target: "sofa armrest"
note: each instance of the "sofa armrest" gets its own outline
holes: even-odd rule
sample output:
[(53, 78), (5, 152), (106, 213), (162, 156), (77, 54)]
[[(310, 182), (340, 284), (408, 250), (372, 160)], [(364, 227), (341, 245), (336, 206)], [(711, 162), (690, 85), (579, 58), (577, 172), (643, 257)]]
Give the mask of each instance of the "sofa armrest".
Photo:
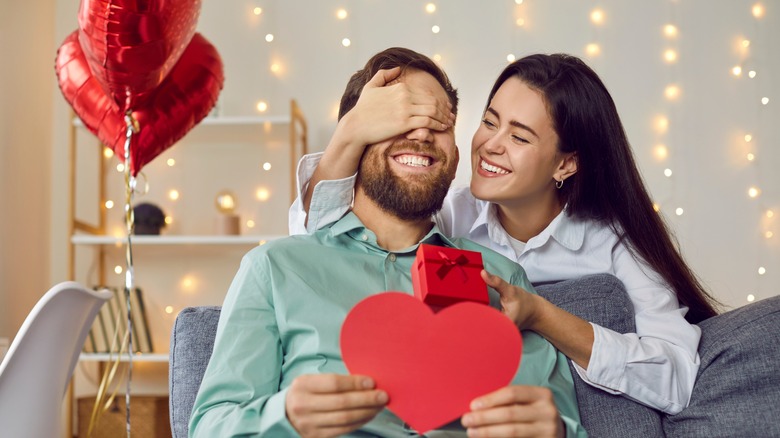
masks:
[(204, 374), (213, 350), (217, 326), (222, 308), (215, 306), (207, 307), (193, 307), (185, 308), (178, 314), (171, 333), (169, 365), (169, 394), (171, 431), (174, 438), (187, 438), (190, 415)]
[(664, 428), (668, 436), (680, 437), (695, 436), (721, 437), (744, 436), (780, 436), (780, 296), (774, 296), (708, 319), (699, 324), (702, 334), (699, 350), (701, 364), (689, 406), (677, 415), (668, 417), (664, 420)]
[[(611, 274), (597, 274), (555, 283), (534, 285), (537, 292), (547, 300), (566, 311), (588, 321), (620, 333), (635, 332), (635, 321), (633, 306), (622, 282)], [(590, 436), (623, 438), (629, 436), (639, 436), (647, 438), (664, 436), (659, 412), (619, 395), (613, 395), (585, 383), (579, 376), (570, 362), (582, 423)]]

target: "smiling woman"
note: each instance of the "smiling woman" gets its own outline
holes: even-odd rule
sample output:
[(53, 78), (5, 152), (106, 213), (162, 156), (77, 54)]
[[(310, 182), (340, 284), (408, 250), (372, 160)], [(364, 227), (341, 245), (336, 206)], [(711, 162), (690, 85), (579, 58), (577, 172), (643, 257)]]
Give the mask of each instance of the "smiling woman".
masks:
[[(483, 275), (487, 283), (502, 294), (504, 310), (522, 330), (533, 330), (545, 337), (575, 363), (581, 378), (590, 385), (613, 394), (623, 394), (646, 405), (668, 413), (677, 413), (688, 404), (699, 365), (697, 350), (701, 333), (693, 324), (717, 313), (712, 299), (683, 260), (660, 216), (654, 210), (637, 168), (613, 100), (597, 74), (576, 57), (560, 54), (527, 56), (508, 65), (493, 84), (481, 122), (472, 140), (472, 180), (470, 190), (452, 188), (435, 220), (444, 232), (457, 237), (468, 237), (520, 263), (533, 283), (561, 281), (595, 273), (611, 273), (623, 282), (635, 309), (636, 334), (619, 334), (579, 318), (526, 291), (510, 286), (497, 276)], [(291, 210), (291, 232), (305, 232), (304, 221), (309, 232), (341, 216), (350, 206), (330, 200), (349, 199), (349, 180), (366, 145), (381, 141), (340, 123), (331, 142), (351, 151), (332, 160), (336, 148), (327, 147), (317, 170), (305, 188), (307, 195), (314, 193), (316, 209), (305, 212), (297, 203)], [(367, 109), (389, 107), (396, 113), (422, 115), (432, 132), (449, 128), (437, 126), (445, 106), (422, 88), (404, 87), (393, 100), (386, 99), (392, 90), (380, 87), (393, 78), (379, 75), (379, 79), (366, 86), (359, 105), (346, 116), (377, 127), (389, 138), (411, 130), (408, 124), (390, 122)], [(304, 157), (308, 168), (314, 168), (320, 156)]]

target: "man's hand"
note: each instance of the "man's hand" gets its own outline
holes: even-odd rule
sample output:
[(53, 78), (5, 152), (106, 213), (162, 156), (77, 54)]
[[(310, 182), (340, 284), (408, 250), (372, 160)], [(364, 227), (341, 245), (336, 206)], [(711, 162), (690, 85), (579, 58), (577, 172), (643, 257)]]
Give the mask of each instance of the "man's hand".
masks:
[(551, 391), (547, 388), (532, 386), (508, 386), (474, 400), (471, 404), (472, 411), (462, 416), (462, 425), (467, 428), (469, 437), (542, 437), (563, 438), (565, 434), (565, 429), (559, 414)]
[(388, 401), (388, 395), (383, 391), (375, 389), (373, 380), (364, 376), (327, 374), (298, 376), (291, 384), (285, 400), (286, 414), (291, 424), (303, 438), (333, 437), (348, 433), (358, 428), (372, 419), (384, 408)]

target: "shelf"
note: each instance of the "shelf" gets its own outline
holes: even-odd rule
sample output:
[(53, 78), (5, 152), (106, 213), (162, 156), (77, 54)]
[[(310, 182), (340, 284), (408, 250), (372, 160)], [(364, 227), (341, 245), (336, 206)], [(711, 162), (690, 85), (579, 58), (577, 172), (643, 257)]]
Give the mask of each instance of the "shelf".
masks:
[[(234, 126), (243, 125), (258, 125), (267, 123), (276, 124), (291, 124), (291, 117), (288, 115), (278, 115), (276, 116), (228, 116), (206, 117), (199, 122), (197, 126), (204, 125), (208, 126), (209, 125), (215, 126), (222, 125)], [(84, 127), (82, 120), (75, 116), (72, 121), (73, 126), (80, 127)]]
[[(117, 354), (99, 353), (81, 353), (79, 356), (79, 361), (84, 362), (113, 362), (117, 360)], [(132, 358), (133, 362), (158, 362), (160, 363), (169, 361), (169, 353), (142, 353), (140, 354), (134, 354)], [(123, 354), (118, 358), (120, 362), (128, 362), (128, 358), (127, 354)]]
[[(172, 235), (168, 236), (162, 235), (156, 236), (141, 235), (137, 236), (132, 236), (132, 245), (187, 245), (191, 244), (196, 245), (256, 245), (284, 237), (280, 235), (232, 235), (228, 236), (216, 235)], [(75, 235), (70, 238), (72, 243), (78, 245), (122, 245), (127, 242), (125, 236), (120, 237), (99, 235)]]

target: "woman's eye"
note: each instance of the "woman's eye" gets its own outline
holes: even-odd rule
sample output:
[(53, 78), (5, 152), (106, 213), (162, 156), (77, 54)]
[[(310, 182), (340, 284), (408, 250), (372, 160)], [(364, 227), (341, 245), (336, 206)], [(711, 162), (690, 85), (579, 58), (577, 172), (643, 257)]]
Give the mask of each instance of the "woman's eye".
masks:
[(497, 126), (491, 121), (487, 119), (483, 119), (482, 122), (485, 126), (493, 128)]
[(525, 138), (517, 136), (518, 135), (512, 135), (511, 137), (514, 142), (526, 144), (526, 143), (530, 143)]

